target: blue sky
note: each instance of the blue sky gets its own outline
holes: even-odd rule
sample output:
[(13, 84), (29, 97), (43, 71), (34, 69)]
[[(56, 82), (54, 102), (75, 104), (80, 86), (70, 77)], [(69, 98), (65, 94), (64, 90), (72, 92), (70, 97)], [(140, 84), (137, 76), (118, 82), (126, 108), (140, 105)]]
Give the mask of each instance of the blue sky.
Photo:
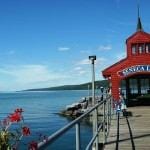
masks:
[[(89, 55), (97, 55), (96, 68), (96, 80), (102, 80), (101, 70), (123, 58), (126, 56), (126, 50), (125, 41), (129, 36), (135, 32), (137, 21), (137, 0), (6, 0), (4, 1), (0, 1), (0, 91), (9, 91), (26, 89), (31, 88), (39, 88), (70, 84), (78, 84), (88, 82), (91, 80), (91, 67), (88, 58)], [(150, 15), (149, 10), (150, 4), (150, 0), (140, 0), (140, 14), (144, 29), (146, 32), (150, 32)]]

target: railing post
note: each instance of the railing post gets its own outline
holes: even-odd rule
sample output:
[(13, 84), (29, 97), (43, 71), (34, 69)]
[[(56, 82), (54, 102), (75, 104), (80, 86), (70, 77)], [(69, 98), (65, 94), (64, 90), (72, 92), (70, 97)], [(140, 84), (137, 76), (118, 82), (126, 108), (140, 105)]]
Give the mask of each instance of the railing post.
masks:
[[(95, 134), (99, 133), (98, 132), (98, 108), (96, 108), (95, 111)], [(97, 135), (96, 140), (96, 150), (98, 150), (98, 149), (99, 135), (98, 137)]]
[(118, 150), (119, 144), (118, 146), (119, 142), (119, 122), (120, 112), (117, 112), (117, 133), (116, 146), (116, 150)]
[(111, 98), (109, 98), (109, 103), (108, 101), (109, 105), (109, 126), (111, 123)]
[(105, 142), (105, 114), (106, 116), (105, 111), (105, 99), (103, 102), (103, 145)]
[(109, 98), (107, 96), (107, 135), (108, 137), (109, 125)]
[(109, 101), (110, 109), (110, 123), (111, 125), (112, 113), (112, 97), (110, 97), (110, 103)]
[(80, 123), (76, 123), (76, 150), (80, 150)]

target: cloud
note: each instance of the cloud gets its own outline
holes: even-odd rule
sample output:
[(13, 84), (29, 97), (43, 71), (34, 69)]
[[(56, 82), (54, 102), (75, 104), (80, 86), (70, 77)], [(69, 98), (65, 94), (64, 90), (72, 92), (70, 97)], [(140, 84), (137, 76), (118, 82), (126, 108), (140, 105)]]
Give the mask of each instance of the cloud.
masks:
[(99, 65), (101, 65), (105, 63), (106, 61), (106, 59), (102, 57), (100, 58), (101, 57), (97, 58), (96, 63), (94, 64)]
[(82, 69), (83, 70), (78, 70), (76, 73), (76, 75), (80, 75), (79, 76), (83, 75), (87, 73), (87, 71)]
[(126, 52), (121, 52), (123, 53), (120, 53), (116, 56), (118, 61), (119, 60), (120, 60), (126, 57)]
[(16, 81), (21, 82), (30, 83), (43, 81), (47, 81), (49, 79), (49, 75), (48, 71), (46, 67), (41, 65), (23, 65), (21, 66), (10, 66), (6, 69), (0, 70), (0, 72), (1, 72), (16, 78)]
[(79, 67), (75, 67), (74, 70), (77, 71), (81, 70), (83, 68)]
[(98, 50), (105, 50), (103, 51), (107, 50), (111, 50), (112, 48), (112, 46), (110, 45), (100, 45), (98, 48)]
[[(75, 64), (76, 66), (73, 71), (73, 75), (74, 73), (77, 77), (78, 76), (84, 77), (82, 79), (91, 77), (91, 61), (88, 59), (85, 59), (81, 60)], [(97, 59), (95, 61), (95, 73), (96, 71), (99, 77), (100, 68), (101, 69), (105, 68), (106, 63), (106, 59), (101, 57), (97, 57)]]
[[(77, 64), (78, 65), (87, 65), (91, 64), (91, 61), (88, 59), (82, 59), (84, 60), (80, 60)], [(106, 59), (102, 57), (101, 58), (99, 57), (95, 60), (95, 64), (98, 65), (106, 61)]]
[[(12, 86), (12, 83), (14, 88), (15, 86), (15, 89), (30, 88), (37, 88), (37, 84), (39, 88), (40, 87), (44, 87), (45, 85), (49, 86), (47, 85), (51, 86), (51, 83), (56, 84), (60, 79), (60, 81), (67, 78), (67, 76), (66, 75), (59, 72), (55, 72), (49, 69), (47, 66), (43, 65), (21, 65), (17, 66), (8, 66), (2, 69), (1, 67), (0, 71), (0, 75), (2, 80), (5, 80), (5, 86), (6, 84), (8, 88), (10, 88), (9, 86)], [(7, 78), (10, 80), (6, 81), (6, 79)], [(10, 85), (9, 81), (11, 81), (11, 85)]]
[(90, 64), (90, 60), (86, 58), (86, 59), (81, 60), (76, 64), (81, 65), (89, 65)]
[(82, 75), (86, 73), (87, 72), (84, 68), (80, 67), (75, 67), (74, 70), (75, 71), (77, 75)]
[[(69, 84), (78, 84), (82, 83), (87, 82), (91, 79), (91, 63), (89, 59), (83, 59), (76, 63), (75, 62), (74, 67), (72, 66), (70, 70), (64, 70), (58, 69), (57, 72), (55, 68), (49, 68), (47, 65), (35, 64), (22, 65), (10, 66), (6, 65), (2, 67), (1, 65), (0, 70), (0, 90), (3, 91), (12, 91), (19, 90), (36, 88), (49, 87), (62, 85)], [(100, 71), (102, 65), (105, 64), (105, 60), (106, 59), (98, 57), (95, 63), (95, 67), (99, 68), (94, 71)], [(99, 75), (99, 73), (98, 72), (98, 77)]]
[(60, 47), (59, 46), (58, 51), (63, 51), (61, 52), (68, 51), (71, 49), (69, 47)]

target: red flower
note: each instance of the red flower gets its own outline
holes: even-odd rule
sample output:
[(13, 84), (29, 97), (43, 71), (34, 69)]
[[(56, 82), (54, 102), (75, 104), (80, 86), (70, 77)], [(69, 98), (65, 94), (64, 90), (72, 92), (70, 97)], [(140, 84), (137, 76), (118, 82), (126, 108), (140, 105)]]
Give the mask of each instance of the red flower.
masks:
[(37, 150), (38, 149), (38, 145), (37, 142), (33, 141), (30, 143), (30, 144), (28, 149), (31, 150)]
[(16, 113), (14, 113), (7, 117), (9, 118), (11, 122), (19, 122), (20, 121), (22, 117), (21, 114), (14, 112)]
[(28, 127), (24, 126), (23, 128), (22, 126), (22, 133), (25, 137), (26, 136), (30, 135), (30, 129)]
[(15, 113), (22, 113), (23, 111), (23, 109), (21, 108), (17, 108), (15, 111)]

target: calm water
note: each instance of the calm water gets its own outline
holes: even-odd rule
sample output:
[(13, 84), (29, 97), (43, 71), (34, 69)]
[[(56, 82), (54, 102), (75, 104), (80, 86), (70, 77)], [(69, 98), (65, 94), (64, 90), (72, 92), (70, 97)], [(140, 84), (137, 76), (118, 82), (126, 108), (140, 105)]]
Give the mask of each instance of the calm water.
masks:
[[(24, 139), (21, 144), (19, 149), (23, 150), (26, 149), (27, 145), (26, 145), (29, 141), (33, 140), (37, 140), (39, 136), (38, 135), (42, 133), (44, 135), (49, 135), (56, 131), (60, 128), (67, 124), (67, 123), (71, 121), (64, 117), (62, 117), (56, 114), (58, 112), (64, 108), (65, 108), (65, 106), (78, 101), (83, 97), (87, 95), (89, 93), (86, 91), (52, 91), (48, 92), (26, 92), (4, 93), (0, 93), (0, 120), (6, 117), (9, 113), (13, 112), (16, 108), (23, 108), (24, 112), (23, 114), (25, 121), (25, 123), (30, 127), (31, 131), (31, 136)], [(75, 129), (70, 130), (70, 131), (57, 141), (52, 144), (48, 149), (53, 150), (74, 150), (75, 148)], [(81, 135), (82, 145), (82, 149), (85, 149), (85, 145), (89, 140), (90, 136), (91, 138), (91, 133), (92, 129), (88, 125), (84, 124), (81, 126), (82, 130)]]

